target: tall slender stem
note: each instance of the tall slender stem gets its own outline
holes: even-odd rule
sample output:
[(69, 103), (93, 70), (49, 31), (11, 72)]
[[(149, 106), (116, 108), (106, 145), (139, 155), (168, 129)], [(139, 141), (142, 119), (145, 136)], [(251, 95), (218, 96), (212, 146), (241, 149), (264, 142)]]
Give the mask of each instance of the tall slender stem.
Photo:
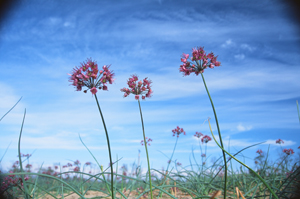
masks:
[[(178, 139), (178, 138), (177, 136), (173, 151), (171, 157), (168, 162), (168, 165), (166, 171), (166, 175), (168, 175), (168, 169), (171, 163), (172, 159), (173, 156), (177, 145)], [(164, 186), (167, 178), (167, 176), (165, 176), (162, 186)], [(162, 192), (160, 192), (159, 197), (162, 197)]]
[[(26, 110), (25, 108), (23, 119), (21, 128), (19, 136), (18, 147), (18, 151), (19, 163), (21, 172), (24, 172), (22, 164), (21, 153), (20, 149), (21, 139), (22, 132), (25, 119), (26, 111)], [(26, 182), (24, 176), (25, 175), (21, 175), (22, 180), (25, 193), (25, 198), (28, 199), (30, 198), (29, 191), (27, 190), (28, 188), (26, 184)]]
[[(220, 130), (218, 121), (216, 112), (214, 107), (213, 102), (207, 87), (206, 84), (203, 73), (201, 73), (201, 74), (203, 81), (205, 87), (211, 103), (215, 118), (218, 131), (218, 132), (220, 143), (222, 147), (223, 148), (224, 148), (222, 140), (222, 138)], [(225, 177), (224, 194), (224, 199), (226, 199), (227, 185), (227, 169), (226, 156), (224, 151), (222, 149), (223, 156), (225, 167)]]
[(178, 136), (176, 139), (176, 140), (173, 151), (171, 157), (169, 161), (170, 161), (168, 164), (166, 171), (167, 173), (170, 163), (171, 165), (172, 158), (174, 154), (177, 144), (178, 140)]
[(142, 125), (143, 134), (144, 144), (146, 152), (147, 159), (148, 169), (149, 181), (150, 185), (150, 189), (151, 199), (153, 199), (152, 186), (151, 174), (150, 169), (149, 155), (148, 154), (147, 145), (145, 133), (144, 128), (143, 118), (141, 108), (140, 101), (138, 100), (139, 107), (141, 119)]
[(102, 116), (102, 112), (96, 95), (95, 93), (95, 97), (99, 111), (103, 124), (105, 130), (107, 142), (109, 154), (110, 163), (111, 173), (111, 190), (112, 198), (114, 199), (113, 181), (113, 164), (111, 156), (111, 152), (109, 138), (106, 126), (103, 115)]

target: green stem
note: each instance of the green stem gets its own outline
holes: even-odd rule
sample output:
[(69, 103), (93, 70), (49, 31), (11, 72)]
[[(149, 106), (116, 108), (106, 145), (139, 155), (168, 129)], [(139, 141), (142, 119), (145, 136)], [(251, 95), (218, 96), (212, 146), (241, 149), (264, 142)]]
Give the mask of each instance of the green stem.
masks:
[[(23, 172), (23, 168), (22, 163), (21, 154), (20, 150), (21, 138), (24, 122), (25, 121), (26, 109), (25, 109), (22, 123), (19, 137), (18, 146), (18, 152), (19, 160), (20, 168), (21, 172)], [(22, 180), (25, 193), (25, 198), (28, 199), (30, 198), (30, 195), (28, 193), (30, 192), (26, 189), (29, 187), (27, 187), (25, 179), (23, 175), (21, 176)]]
[[(216, 112), (214, 107), (213, 102), (207, 87), (206, 84), (203, 74), (202, 72), (201, 74), (203, 81), (205, 87), (211, 103), (215, 118), (218, 131), (219, 139), (220, 139), (220, 143), (222, 147), (223, 148), (224, 148), (222, 140), (222, 138), (220, 130), (218, 121)], [(222, 151), (223, 155), (224, 162), (225, 166), (225, 177), (224, 194), (224, 199), (226, 199), (227, 185), (227, 171), (226, 156), (224, 151)]]
[(237, 159), (232, 155), (226, 151), (223, 147), (219, 146), (221, 145), (219, 144), (214, 136), (210, 123), (210, 121), (208, 121), (209, 123), (210, 130), (213, 138), (218, 146), (222, 149), (222, 151), (226, 153), (238, 162), (253, 172), (262, 182), (269, 190), (276, 199), (279, 199), (275, 193), (273, 191), (270, 186), (266, 183), (264, 179), (253, 170), (249, 167)]
[[(166, 171), (166, 173), (164, 175), (168, 175), (168, 169), (172, 161), (172, 158), (174, 154), (177, 144), (178, 140), (178, 138), (177, 136), (173, 151), (171, 157), (168, 161), (169, 161), (168, 164)], [(163, 180), (162, 186), (164, 186), (167, 179), (167, 176), (166, 177), (164, 181)], [(160, 192), (159, 197), (162, 197), (162, 192)]]
[(141, 108), (140, 101), (138, 100), (139, 107), (141, 119), (142, 124), (143, 136), (144, 140), (144, 144), (146, 152), (147, 157), (148, 171), (149, 179), (150, 189), (151, 199), (153, 199), (152, 186), (151, 176), (150, 169), (149, 157), (148, 153), (147, 146), (146, 138), (144, 128), (143, 118)]
[(95, 93), (95, 97), (99, 111), (99, 113), (100, 113), (103, 124), (105, 130), (107, 142), (109, 154), (110, 163), (111, 173), (111, 195), (113, 199), (114, 199), (113, 181), (113, 164), (111, 156), (111, 152), (109, 138), (106, 126), (103, 115), (102, 116), (102, 112), (96, 95)]
[(170, 161), (168, 164), (166, 171), (167, 172), (172, 160), (172, 158), (174, 154), (177, 144), (178, 140), (178, 136), (176, 139), (176, 140), (173, 151), (171, 157), (169, 161)]

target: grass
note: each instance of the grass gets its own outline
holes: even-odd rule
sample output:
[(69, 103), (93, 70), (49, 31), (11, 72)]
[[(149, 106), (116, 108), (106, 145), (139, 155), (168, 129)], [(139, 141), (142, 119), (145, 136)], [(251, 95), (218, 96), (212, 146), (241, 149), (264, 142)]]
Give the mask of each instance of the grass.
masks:
[[(14, 163), (9, 172), (1, 174), (1, 194), (9, 198), (111, 198), (111, 192), (109, 188), (111, 184), (109, 168), (104, 169), (96, 160), (97, 164), (92, 164), (89, 162), (81, 165), (80, 161), (71, 162), (65, 165), (57, 165), (53, 167), (44, 168), (41, 166), (38, 171), (32, 173), (30, 163), (29, 165), (31, 155), (21, 154), (19, 149), (19, 160)], [(224, 165), (221, 157), (215, 161), (213, 165), (209, 167), (198, 163), (193, 153), (194, 159), (190, 161), (191, 165), (184, 167), (172, 160), (168, 166), (174, 165), (168, 170), (164, 171), (151, 168), (152, 177), (153, 197), (158, 198), (213, 198), (213, 194), (220, 194), (215, 198), (220, 198), (224, 196), (223, 188), (224, 186)], [(283, 153), (273, 165), (268, 160), (268, 153), (257, 155), (256, 171), (264, 180), (276, 193), (279, 198), (290, 198), (296, 194), (296, 188), (297, 184), (295, 178), (299, 180), (300, 173), (299, 160), (293, 162), (291, 156)], [(133, 164), (130, 170), (126, 164), (119, 168), (118, 167), (119, 160), (113, 164), (115, 168), (114, 180), (115, 198), (150, 198), (150, 184), (148, 174), (141, 170), (141, 165)], [(258, 179), (254, 172), (241, 165), (240, 171), (235, 171), (232, 167), (228, 169), (227, 190), (227, 194), (226, 198), (237, 198), (237, 196), (247, 198), (273, 198), (270, 192), (261, 180)], [(243, 151), (262, 143), (259, 143), (254, 145), (247, 147), (233, 155), (234, 158)], [(26, 112), (25, 112), (20, 132), (19, 143), (21, 142), (21, 138)], [(232, 164), (233, 158), (226, 160), (228, 166)], [(3, 183), (11, 182), (8, 186), (3, 189)], [(95, 172), (95, 166), (98, 167), (100, 172)], [(90, 153), (94, 157), (86, 145), (82, 142)]]

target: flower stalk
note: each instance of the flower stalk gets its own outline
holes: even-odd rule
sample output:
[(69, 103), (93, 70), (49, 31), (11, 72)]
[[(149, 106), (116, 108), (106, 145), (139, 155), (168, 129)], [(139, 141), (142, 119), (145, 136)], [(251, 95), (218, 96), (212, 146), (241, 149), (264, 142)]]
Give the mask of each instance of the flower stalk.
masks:
[(145, 132), (144, 127), (142, 112), (140, 102), (140, 100), (138, 100), (139, 107), (141, 119), (143, 134), (144, 143), (147, 158), (148, 170), (149, 179), (150, 189), (151, 199), (153, 199), (152, 186), (151, 174), (150, 169), (150, 164), (148, 152), (147, 148), (147, 144)]
[(111, 150), (110, 145), (109, 138), (106, 126), (102, 112), (96, 95), (95, 93), (95, 97), (97, 104), (98, 108), (103, 124), (106, 136), (108, 148), (110, 162), (111, 174), (111, 194), (112, 198), (114, 198), (113, 177), (113, 164), (111, 154)]

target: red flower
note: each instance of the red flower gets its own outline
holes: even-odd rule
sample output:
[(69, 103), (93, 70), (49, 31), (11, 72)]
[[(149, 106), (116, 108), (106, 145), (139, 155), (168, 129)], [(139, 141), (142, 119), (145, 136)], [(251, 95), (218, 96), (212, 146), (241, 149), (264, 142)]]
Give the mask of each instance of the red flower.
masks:
[[(146, 144), (148, 144), (150, 146), (151, 145), (150, 142), (154, 141), (150, 138), (146, 137)], [(144, 140), (141, 140), (141, 144), (143, 147), (144, 144)]]
[(203, 142), (207, 143), (212, 140), (211, 139), (208, 135), (205, 135), (201, 140), (202, 144)]
[(79, 167), (75, 167), (73, 170), (73, 171), (77, 172), (81, 169)]
[(277, 141), (276, 139), (276, 144), (280, 144), (285, 142), (284, 141), (280, 139), (278, 139)]
[[(92, 93), (92, 94), (96, 94), (97, 90), (97, 88), (100, 89), (107, 90), (107, 86), (106, 85), (107, 83), (112, 84), (114, 75), (113, 70), (112, 72), (109, 68), (110, 66), (103, 65), (105, 66), (103, 66), (101, 71), (99, 72), (97, 63), (91, 60), (92, 59), (87, 59), (87, 62), (82, 63), (80, 67), (75, 67), (72, 74), (67, 74), (71, 76), (69, 81), (73, 83), (71, 84), (76, 87), (77, 91), (81, 91), (83, 87), (87, 87)], [(85, 94), (88, 90), (84, 90)]]
[(294, 153), (293, 149), (285, 149), (282, 151), (288, 155), (293, 154), (294, 154)]
[(182, 132), (185, 136), (186, 134), (186, 132), (182, 129), (184, 128), (180, 128), (178, 125), (176, 128), (172, 130), (173, 134), (174, 137), (177, 133), (177, 137), (179, 137), (179, 136)]
[(259, 153), (257, 154), (262, 155), (263, 151), (259, 149), (259, 151), (258, 149), (256, 153)]
[(135, 99), (138, 100), (139, 100), (139, 95), (143, 95), (142, 96), (143, 101), (146, 97), (149, 98), (151, 97), (151, 95), (153, 92), (150, 85), (152, 82), (146, 78), (142, 81), (136, 82), (138, 81), (138, 77), (136, 75), (132, 75), (131, 78), (128, 79), (127, 83), (129, 87), (130, 88), (122, 88), (121, 91), (124, 92), (124, 97), (126, 97), (131, 93), (135, 95)]
[(196, 132), (194, 136), (198, 138), (199, 138), (204, 135), (200, 132)]
[[(220, 66), (221, 62), (217, 61), (217, 56), (214, 56), (214, 54), (212, 52), (208, 54), (207, 55), (203, 49), (205, 47), (200, 47), (196, 48), (193, 48), (192, 51), (192, 56), (189, 58), (189, 55), (184, 53), (182, 55), (181, 61), (184, 64), (180, 65), (180, 72), (183, 72), (185, 76), (192, 74), (190, 73), (194, 73), (197, 75), (204, 72), (204, 69), (208, 68), (206, 67), (213, 68), (215, 67), (213, 66)], [(192, 61), (193, 62), (189, 62), (188, 59), (189, 59)]]

